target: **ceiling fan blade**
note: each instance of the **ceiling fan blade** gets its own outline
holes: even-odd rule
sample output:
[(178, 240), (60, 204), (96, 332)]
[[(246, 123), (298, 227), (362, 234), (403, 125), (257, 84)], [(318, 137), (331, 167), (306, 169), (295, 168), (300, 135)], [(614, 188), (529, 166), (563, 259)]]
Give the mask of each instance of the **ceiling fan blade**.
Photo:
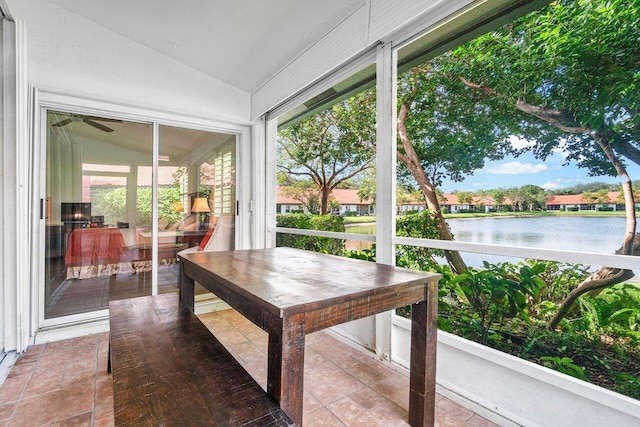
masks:
[(92, 126), (105, 132), (113, 132), (113, 129), (110, 128), (85, 117), (84, 116), (83, 121), (83, 122)]
[(57, 127), (64, 126), (72, 122), (72, 120), (71, 118), (67, 118), (54, 124), (52, 124), (52, 126)]
[(84, 118), (91, 120), (95, 120), (107, 122), (122, 123), (122, 120), (118, 119), (107, 118), (94, 116), (86, 116), (85, 114)]

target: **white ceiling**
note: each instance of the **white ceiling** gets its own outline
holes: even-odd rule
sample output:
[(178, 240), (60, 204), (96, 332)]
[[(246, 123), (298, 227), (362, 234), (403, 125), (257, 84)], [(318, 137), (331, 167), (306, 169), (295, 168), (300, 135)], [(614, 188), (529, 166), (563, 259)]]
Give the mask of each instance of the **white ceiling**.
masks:
[(363, 5), (366, 0), (173, 0), (46, 0), (70, 12), (79, 15), (138, 43), (245, 91), (252, 93), (309, 46), (318, 40), (346, 17)]

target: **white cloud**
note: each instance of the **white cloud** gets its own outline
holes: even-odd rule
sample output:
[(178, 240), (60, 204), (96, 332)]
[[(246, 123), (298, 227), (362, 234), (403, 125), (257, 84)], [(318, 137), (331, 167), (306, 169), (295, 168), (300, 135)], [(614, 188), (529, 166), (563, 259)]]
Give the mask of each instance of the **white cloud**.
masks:
[(486, 168), (486, 173), (497, 174), (507, 174), (511, 175), (522, 174), (533, 174), (541, 172), (547, 170), (547, 166), (541, 163), (537, 164), (529, 163), (522, 163), (518, 161), (511, 161), (513, 162), (508, 162), (498, 165)]
[(550, 191), (562, 189), (563, 187), (564, 186), (557, 182), (553, 182), (549, 181), (544, 184), (543, 183), (540, 187), (546, 190), (550, 190)]
[(511, 143), (512, 148), (517, 149), (522, 149), (532, 147), (535, 145), (535, 142), (526, 140), (515, 136), (510, 136), (509, 139), (510, 145)]

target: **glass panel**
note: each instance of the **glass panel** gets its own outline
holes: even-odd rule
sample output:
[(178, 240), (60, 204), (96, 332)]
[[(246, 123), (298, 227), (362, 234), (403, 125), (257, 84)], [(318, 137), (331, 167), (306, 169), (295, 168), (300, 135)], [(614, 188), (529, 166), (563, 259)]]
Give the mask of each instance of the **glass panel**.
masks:
[[(161, 125), (160, 130), (160, 153), (158, 167), (158, 194), (159, 216), (158, 229), (159, 237), (158, 260), (159, 293), (175, 291), (178, 283), (178, 271), (176, 263), (176, 253), (182, 250), (235, 250), (236, 186), (236, 136), (232, 135)], [(198, 286), (195, 293), (201, 294), (207, 291)]]
[(150, 253), (144, 235), (151, 222), (151, 175), (143, 171), (152, 165), (152, 125), (49, 110), (47, 115), (46, 217), (45, 236), (45, 318), (50, 318), (92, 311), (107, 308), (110, 300), (151, 294), (150, 278), (151, 266), (145, 254)]
[[(375, 88), (362, 82), (360, 86), (352, 87), (353, 82), (358, 80), (357, 73), (334, 87), (353, 88), (340, 96), (323, 98), (316, 97), (278, 118), (277, 153), (278, 181), (276, 207), (276, 225), (279, 227), (368, 234), (368, 228), (362, 225), (375, 223), (376, 172), (375, 168), (376, 120), (376, 101)], [(345, 240), (277, 233), (276, 246), (289, 246), (341, 255), (345, 252)], [(346, 250), (358, 250), (368, 245), (361, 246), (356, 242), (347, 242)], [(362, 72), (368, 76), (375, 75), (375, 65), (369, 65)], [(326, 91), (335, 94), (339, 93), (334, 89)]]
[[(633, 25), (640, 15), (638, 7), (622, 10), (600, 1), (598, 7), (588, 8), (577, 2), (557, 2), (465, 43), (450, 43), (436, 54), (436, 46), (420, 46), (428, 37), (402, 49), (397, 55), (410, 61), (398, 68), (398, 200), (397, 235), (507, 246), (513, 255), (523, 254), (516, 247), (560, 249), (574, 252), (576, 260), (584, 252), (638, 255), (636, 217), (640, 163), (635, 143), (638, 132), (637, 93), (637, 37)], [(634, 271), (598, 265), (579, 265), (399, 246), (397, 265), (442, 272), (440, 303), (441, 327), (468, 338), (634, 397), (640, 396), (637, 347), (637, 303), (640, 291)], [(412, 52), (425, 52), (412, 59)]]

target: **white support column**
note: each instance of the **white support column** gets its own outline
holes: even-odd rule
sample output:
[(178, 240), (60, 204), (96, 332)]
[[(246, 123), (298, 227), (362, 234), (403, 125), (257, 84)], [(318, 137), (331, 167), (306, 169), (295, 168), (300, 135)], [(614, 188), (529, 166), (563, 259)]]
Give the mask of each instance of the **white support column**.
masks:
[(251, 136), (251, 178), (252, 186), (250, 206), (251, 212), (251, 248), (265, 248), (266, 230), (266, 216), (267, 200), (266, 196), (267, 192), (266, 171), (266, 130), (264, 118), (261, 118), (259, 122), (252, 127)]
[(275, 247), (276, 241), (276, 233), (268, 230), (272, 227), (275, 227), (276, 221), (276, 189), (277, 181), (276, 148), (277, 126), (277, 119), (266, 121), (265, 134), (265, 174), (264, 179), (266, 183), (265, 196), (266, 211), (264, 216), (266, 229), (264, 246), (267, 247)]
[[(377, 176), (376, 217), (376, 250), (377, 258), (376, 262), (391, 265), (395, 265), (395, 250), (392, 239), (395, 234), (395, 227), (396, 159), (397, 155), (396, 148), (396, 68), (395, 54), (389, 42), (379, 47), (377, 53), (377, 135), (376, 154)], [(391, 331), (391, 312), (376, 315), (376, 352), (379, 357), (386, 360), (390, 359)]]
[(2, 189), (1, 198), (4, 208), (1, 218), (2, 236), (2, 255), (0, 291), (1, 295), (0, 325), (2, 332), (0, 350), (22, 352), (29, 344), (30, 316), (29, 311), (32, 273), (34, 265), (31, 255), (32, 243), (32, 219), (39, 215), (39, 206), (35, 206), (30, 199), (30, 192), (32, 183), (30, 178), (31, 158), (29, 135), (29, 102), (26, 63), (26, 29), (23, 22), (15, 23), (2, 19), (2, 138), (0, 145), (2, 152)]
[(151, 274), (151, 295), (157, 295), (158, 291), (159, 245), (158, 226), (159, 218), (158, 183), (158, 162), (160, 151), (160, 142), (159, 137), (160, 127), (157, 121), (153, 123), (152, 140), (152, 214), (152, 254), (151, 261), (152, 265)]

